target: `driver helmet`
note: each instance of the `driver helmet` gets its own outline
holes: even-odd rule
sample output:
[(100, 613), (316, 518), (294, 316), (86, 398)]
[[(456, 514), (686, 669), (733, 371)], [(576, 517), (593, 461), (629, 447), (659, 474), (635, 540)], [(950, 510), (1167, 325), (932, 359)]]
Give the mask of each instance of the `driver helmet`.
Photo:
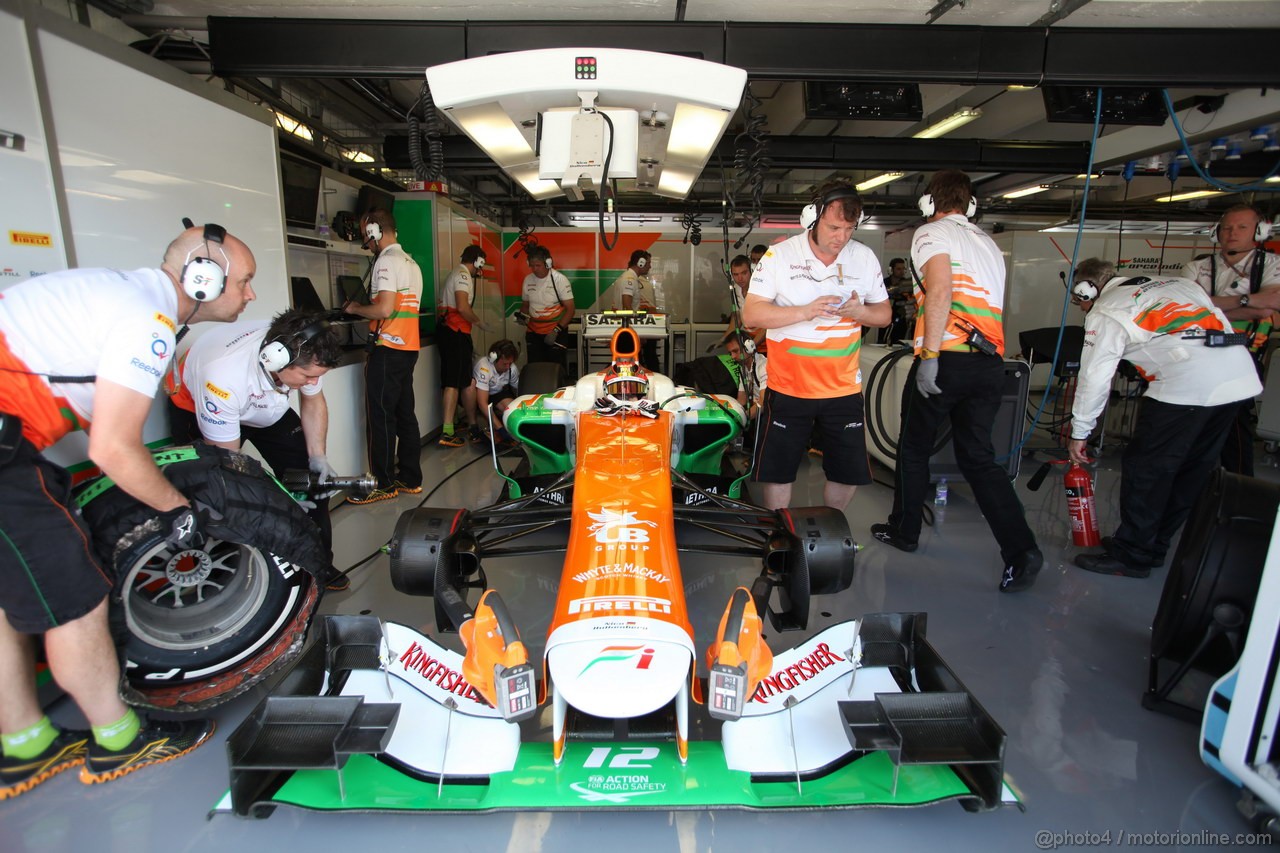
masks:
[(646, 398), (649, 390), (649, 380), (646, 372), (638, 365), (633, 357), (625, 357), (619, 356), (604, 373), (604, 392), (621, 401), (634, 401)]

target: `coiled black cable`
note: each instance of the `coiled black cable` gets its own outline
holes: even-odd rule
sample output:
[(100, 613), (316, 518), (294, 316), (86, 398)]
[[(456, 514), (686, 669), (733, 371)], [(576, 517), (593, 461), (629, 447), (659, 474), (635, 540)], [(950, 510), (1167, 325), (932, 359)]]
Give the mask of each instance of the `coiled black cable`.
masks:
[[(429, 86), (424, 80), (420, 88), (418, 101), (416, 108), (421, 117), (411, 108), (405, 117), (409, 130), (408, 146), (410, 159), (417, 181), (435, 181), (440, 179), (443, 173), (444, 158), (440, 124)], [(423, 146), (424, 136), (426, 143), (426, 156), (424, 157)]]
[(734, 167), (748, 194), (749, 204), (746, 216), (747, 231), (734, 243), (734, 248), (738, 249), (745, 244), (762, 217), (766, 173), (771, 165), (771, 159), (768, 155), (768, 144), (765, 136), (767, 132), (767, 118), (757, 111), (761, 103), (748, 86), (745, 91), (744, 129), (735, 137), (735, 154)]

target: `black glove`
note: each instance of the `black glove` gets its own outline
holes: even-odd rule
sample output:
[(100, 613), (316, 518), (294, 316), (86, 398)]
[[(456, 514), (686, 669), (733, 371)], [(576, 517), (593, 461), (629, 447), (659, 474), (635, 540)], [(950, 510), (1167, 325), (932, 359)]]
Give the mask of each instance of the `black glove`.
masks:
[(190, 506), (181, 506), (161, 514), (157, 519), (165, 542), (170, 550), (176, 551), (200, 549), (204, 547), (207, 537), (206, 528), (211, 521), (221, 520), (222, 516), (206, 504), (194, 500)]

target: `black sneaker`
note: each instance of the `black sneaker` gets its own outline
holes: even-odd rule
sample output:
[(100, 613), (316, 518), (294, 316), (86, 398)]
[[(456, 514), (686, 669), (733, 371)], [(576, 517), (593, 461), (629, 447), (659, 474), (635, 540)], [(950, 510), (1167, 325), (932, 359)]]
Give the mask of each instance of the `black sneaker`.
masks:
[(93, 741), (89, 742), (88, 753), (80, 773), (80, 781), (85, 784), (94, 784), (114, 780), (150, 765), (166, 762), (190, 753), (211, 738), (216, 726), (215, 721), (208, 719), (189, 720), (144, 720), (143, 726), (133, 741), (121, 751), (110, 751)]
[(90, 732), (69, 729), (61, 731), (51, 744), (41, 753), (32, 759), (22, 759), (7, 757), (0, 758), (0, 801), (14, 797), (26, 792), (63, 771), (82, 764), (87, 754)]
[(1151, 570), (1148, 566), (1129, 563), (1114, 555), (1105, 552), (1101, 554), (1079, 554), (1074, 559), (1075, 565), (1087, 571), (1101, 574), (1137, 578), (1145, 578), (1149, 576)]
[[(1145, 560), (1131, 560), (1132, 565), (1145, 566), (1149, 568), (1158, 568), (1164, 565), (1164, 559), (1151, 559)], [(1101, 537), (1101, 543), (1104, 551), (1111, 554), (1115, 554), (1120, 549), (1114, 548), (1114, 537), (1106, 536)]]
[(918, 550), (918, 542), (910, 542), (900, 537), (888, 523), (872, 524), (871, 531), (874, 538), (881, 542), (892, 546), (902, 551), (910, 553)]
[(489, 443), (489, 439), (481, 429), (476, 425), (472, 425), (469, 429), (469, 439), (472, 444), (482, 444)]
[(998, 588), (1002, 592), (1018, 592), (1031, 587), (1034, 583), (1036, 576), (1043, 565), (1043, 553), (1037, 548), (1033, 548), (1021, 553), (1004, 568)]

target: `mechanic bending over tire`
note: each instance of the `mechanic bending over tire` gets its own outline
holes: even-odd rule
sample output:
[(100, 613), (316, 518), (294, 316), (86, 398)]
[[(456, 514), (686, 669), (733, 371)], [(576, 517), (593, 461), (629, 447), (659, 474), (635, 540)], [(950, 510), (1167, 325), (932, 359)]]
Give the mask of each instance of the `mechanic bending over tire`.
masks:
[(916, 551), (922, 523), (922, 507), (929, 481), (929, 464), (940, 423), (945, 419), (951, 422), (956, 459), (997, 542), (1004, 565), (998, 587), (1004, 593), (1030, 588), (1044, 560), (1008, 474), (995, 460), (991, 431), (1000, 405), (1004, 374), (1002, 313), (1004, 300), (1005, 265), (1001, 252), (989, 236), (968, 220), (977, 212), (969, 177), (960, 171), (946, 170), (936, 173), (918, 204), (927, 222), (914, 232), (911, 254), (919, 302), (914, 339), (916, 357), (904, 387), (893, 508), (887, 523), (872, 525), (871, 532), (876, 539), (906, 552)]
[[(108, 629), (107, 600), (114, 581), (95, 556), (86, 526), (70, 503), (70, 474), (39, 453), (74, 428), (89, 431), (88, 457), (125, 492), (159, 512), (166, 539), (175, 547), (198, 547), (212, 510), (191, 502), (165, 478), (142, 441), (143, 428), (154, 394), (174, 352), (178, 323), (235, 320), (255, 295), (251, 285), (257, 264), (249, 248), (218, 225), (187, 229), (169, 245), (160, 269), (80, 269), (52, 273), (11, 286), (0, 304), (0, 507), (0, 801), (24, 793), (60, 772), (78, 766), (85, 785), (107, 781), (190, 752), (210, 738), (213, 720), (147, 721), (120, 700), (118, 656)], [(43, 712), (37, 699), (32, 635), (43, 634), (46, 658), (54, 679), (73, 698), (91, 727), (91, 732), (57, 728)]]
[[(198, 439), (237, 452), (245, 441), (253, 444), (279, 479), (287, 469), (310, 469), (322, 483), (335, 475), (326, 456), (328, 413), (321, 378), (340, 361), (341, 351), (337, 334), (321, 316), (290, 308), (269, 321), (248, 321), (213, 330), (196, 340), (165, 379), (171, 434), (176, 444), (187, 444)], [(328, 566), (317, 577), (330, 590), (348, 589), (351, 581), (332, 566), (332, 532), (327, 498), (318, 498), (307, 513), (321, 532)], [(290, 393), (298, 390), (300, 415), (289, 406)]]

